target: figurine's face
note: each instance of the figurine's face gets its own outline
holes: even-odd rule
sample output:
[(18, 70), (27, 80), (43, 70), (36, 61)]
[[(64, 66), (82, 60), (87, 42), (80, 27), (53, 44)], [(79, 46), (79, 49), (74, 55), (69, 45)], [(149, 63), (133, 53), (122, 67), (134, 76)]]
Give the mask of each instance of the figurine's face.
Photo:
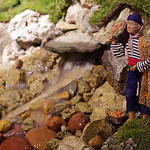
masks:
[(141, 25), (131, 20), (128, 20), (127, 23), (127, 29), (128, 33), (134, 35), (140, 30), (141, 26)]

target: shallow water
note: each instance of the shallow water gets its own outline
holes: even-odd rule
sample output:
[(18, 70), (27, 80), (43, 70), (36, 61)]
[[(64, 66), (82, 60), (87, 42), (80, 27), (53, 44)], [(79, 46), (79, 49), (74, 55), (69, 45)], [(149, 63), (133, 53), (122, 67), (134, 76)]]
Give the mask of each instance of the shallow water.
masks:
[(92, 69), (92, 64), (88, 63), (85, 63), (81, 65), (75, 65), (70, 62), (67, 62), (62, 69), (57, 77), (55, 78), (58, 79), (46, 87), (45, 91), (40, 95), (19, 107), (13, 110), (4, 116), (2, 119), (7, 120), (9, 120), (14, 117), (21, 114), (26, 111), (29, 110), (32, 105), (38, 101), (40, 101), (39, 102), (48, 97), (49, 97), (58, 90), (64, 87), (70, 83), (71, 83), (71, 81), (81, 78), (86, 70)]

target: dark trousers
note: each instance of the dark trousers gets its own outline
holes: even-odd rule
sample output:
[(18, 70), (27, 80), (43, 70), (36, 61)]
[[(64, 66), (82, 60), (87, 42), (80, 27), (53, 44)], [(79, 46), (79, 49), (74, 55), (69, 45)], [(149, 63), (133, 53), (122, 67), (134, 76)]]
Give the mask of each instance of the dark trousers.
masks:
[(142, 73), (141, 73), (137, 70), (135, 71), (129, 71), (128, 76), (127, 86), (126, 91), (127, 109), (127, 111), (139, 111), (143, 114), (150, 114), (150, 109), (144, 105), (142, 105), (138, 103), (139, 101), (139, 96), (137, 96), (137, 90), (138, 86), (137, 83), (139, 83), (139, 89), (138, 93), (140, 93), (141, 84), (142, 78)]

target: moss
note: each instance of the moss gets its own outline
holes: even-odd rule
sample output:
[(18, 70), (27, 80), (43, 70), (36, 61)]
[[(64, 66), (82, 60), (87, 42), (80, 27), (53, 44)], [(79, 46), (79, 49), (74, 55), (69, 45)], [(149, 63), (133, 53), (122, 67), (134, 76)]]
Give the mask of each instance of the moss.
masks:
[(66, 12), (66, 11), (69, 6), (74, 0), (31, 0), (2, 0), (4, 1), (0, 1), (0, 22), (7, 22), (11, 20), (15, 15), (20, 13), (26, 9), (30, 9), (38, 12), (41, 13), (45, 14), (46, 13), (50, 15), (50, 18), (52, 22), (56, 23), (61, 17), (65, 16)]
[(148, 119), (140, 119), (137, 118), (133, 119), (127, 122), (122, 126), (118, 129), (116, 137), (116, 141), (118, 145), (124, 141), (129, 140), (127, 139), (132, 138), (138, 145), (138, 149), (141, 150), (146, 150), (150, 149), (150, 120)]
[(94, 24), (98, 23), (98, 24), (103, 22), (112, 11), (117, 5), (117, 4), (121, 3), (125, 3), (129, 4), (134, 7), (135, 7), (135, 9), (139, 10), (145, 17), (149, 16), (150, 12), (150, 8), (149, 10), (150, 5), (149, 0), (145, 0), (141, 1), (137, 0), (112, 0), (114, 1), (110, 0), (98, 0), (98, 4), (100, 4), (100, 9), (94, 13), (92, 17), (91, 17), (89, 21), (91, 23), (89, 24)]

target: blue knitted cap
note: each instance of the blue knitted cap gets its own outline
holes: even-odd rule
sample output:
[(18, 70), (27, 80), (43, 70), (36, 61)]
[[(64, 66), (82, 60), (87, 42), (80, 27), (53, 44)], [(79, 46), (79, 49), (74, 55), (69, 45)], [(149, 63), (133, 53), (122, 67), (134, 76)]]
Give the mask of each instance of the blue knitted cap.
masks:
[(131, 20), (139, 24), (143, 25), (143, 24), (140, 14), (137, 12), (133, 13), (133, 14), (128, 16), (127, 21), (130, 20)]

